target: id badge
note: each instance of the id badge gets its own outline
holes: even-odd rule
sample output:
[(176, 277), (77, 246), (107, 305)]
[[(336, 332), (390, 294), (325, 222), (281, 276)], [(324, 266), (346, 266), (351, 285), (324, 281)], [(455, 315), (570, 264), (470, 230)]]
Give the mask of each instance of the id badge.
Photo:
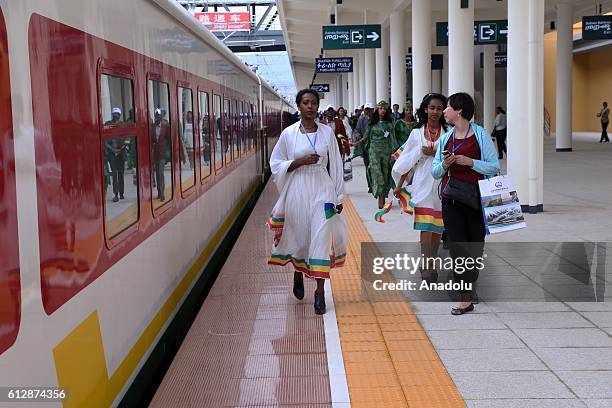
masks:
[(384, 138), (388, 138), (389, 134), (388, 130), (387, 132), (386, 130), (384, 133)]

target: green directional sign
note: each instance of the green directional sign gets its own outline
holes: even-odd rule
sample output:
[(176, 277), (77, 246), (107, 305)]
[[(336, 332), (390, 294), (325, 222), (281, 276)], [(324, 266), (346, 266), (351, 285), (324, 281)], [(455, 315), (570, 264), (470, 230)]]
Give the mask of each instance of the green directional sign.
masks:
[[(474, 21), (474, 45), (497, 44), (507, 43), (508, 31), (508, 24), (507, 20), (489, 20), (485, 21)], [(436, 22), (436, 42), (437, 46), (448, 46), (448, 22)]]
[(582, 40), (601, 40), (612, 39), (612, 15), (599, 15), (595, 16), (582, 16)]
[(323, 26), (322, 29), (323, 49), (327, 50), (342, 49), (354, 49), (377, 48), (381, 48), (381, 25), (376, 24), (374, 25), (345, 25)]

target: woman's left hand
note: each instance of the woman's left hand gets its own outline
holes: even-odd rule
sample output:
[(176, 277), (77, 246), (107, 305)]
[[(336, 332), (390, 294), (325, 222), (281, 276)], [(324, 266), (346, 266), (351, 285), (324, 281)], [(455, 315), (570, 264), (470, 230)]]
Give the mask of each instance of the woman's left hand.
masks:
[(343, 208), (343, 204), (338, 204), (336, 207), (336, 213), (340, 214), (342, 212)]
[(434, 150), (431, 146), (422, 146), (422, 153), (427, 156), (434, 156), (435, 151)]
[(455, 155), (455, 163), (461, 165), (471, 167), (473, 166), (473, 159), (463, 155)]

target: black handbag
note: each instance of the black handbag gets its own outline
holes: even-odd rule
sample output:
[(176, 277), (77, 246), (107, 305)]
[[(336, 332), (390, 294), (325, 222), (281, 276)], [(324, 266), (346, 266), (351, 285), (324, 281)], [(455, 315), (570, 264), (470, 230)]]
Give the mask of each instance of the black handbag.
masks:
[(475, 210), (480, 210), (481, 208), (480, 192), (478, 187), (468, 182), (455, 178), (451, 177), (449, 172), (448, 181), (443, 192), (443, 198), (457, 201)]

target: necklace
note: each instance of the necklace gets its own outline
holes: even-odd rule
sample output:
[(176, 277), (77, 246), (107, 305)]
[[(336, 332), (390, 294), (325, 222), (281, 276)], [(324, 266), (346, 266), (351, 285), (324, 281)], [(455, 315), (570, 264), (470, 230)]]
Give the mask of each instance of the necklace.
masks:
[(428, 138), (429, 139), (431, 148), (433, 148), (435, 144), (435, 141), (439, 140), (438, 139), (441, 128), (438, 128), (435, 132), (434, 134), (435, 140), (434, 139), (431, 134), (429, 124), (427, 124), (426, 127)]
[(300, 122), (300, 126), (307, 138), (314, 151), (315, 154), (318, 154), (316, 150), (316, 146), (318, 133), (315, 128), (314, 140), (314, 144), (309, 135), (309, 134), (304, 126), (302, 122)]

